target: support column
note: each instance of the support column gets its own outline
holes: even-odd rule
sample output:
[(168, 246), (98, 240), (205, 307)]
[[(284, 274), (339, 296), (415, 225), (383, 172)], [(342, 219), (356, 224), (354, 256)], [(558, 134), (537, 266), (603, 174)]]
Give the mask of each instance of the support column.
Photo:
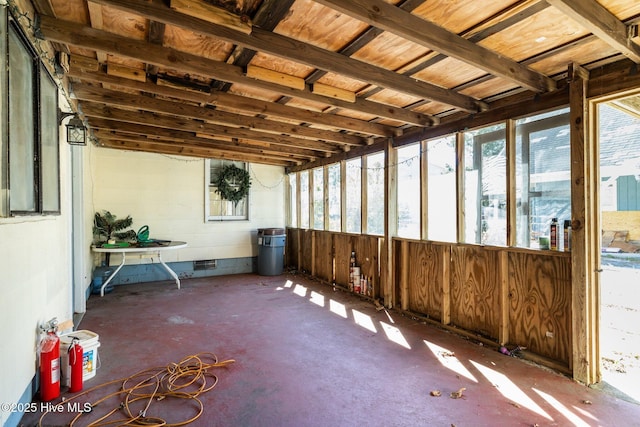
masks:
[(571, 368), (575, 380), (592, 385), (600, 380), (598, 340), (599, 300), (599, 275), (597, 271), (599, 267), (599, 228), (598, 224), (599, 208), (597, 197), (597, 189), (599, 185), (599, 176), (597, 144), (590, 133), (587, 95), (589, 72), (576, 64), (571, 64), (568, 71), (570, 95), (571, 168), (572, 246), (571, 256), (572, 272), (571, 276), (572, 286), (572, 353)]

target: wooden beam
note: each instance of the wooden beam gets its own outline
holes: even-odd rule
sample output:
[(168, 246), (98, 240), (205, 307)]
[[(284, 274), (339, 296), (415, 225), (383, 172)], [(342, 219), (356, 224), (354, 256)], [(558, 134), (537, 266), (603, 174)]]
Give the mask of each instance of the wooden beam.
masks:
[(547, 2), (584, 27), (589, 31), (623, 54), (636, 63), (640, 63), (640, 46), (633, 39), (628, 27), (607, 9), (595, 0), (547, 0)]
[(198, 119), (211, 123), (248, 129), (258, 130), (275, 134), (281, 134), (307, 138), (318, 141), (331, 141), (335, 144), (326, 144), (327, 148), (333, 147), (332, 151), (341, 151), (336, 144), (342, 144), (341, 133), (314, 129), (308, 127), (292, 125), (268, 120), (261, 118), (226, 112), (217, 109), (203, 108), (197, 106), (158, 99), (140, 95), (123, 93), (115, 90), (105, 89), (80, 84), (74, 87), (74, 92), (77, 99), (102, 103), (109, 105), (130, 108), (134, 106), (140, 110), (193, 119)]
[[(291, 107), (277, 103), (227, 93), (215, 90), (209, 92), (195, 91), (185, 86), (180, 88), (176, 85), (166, 86), (155, 84), (151, 82), (141, 83), (108, 75), (102, 72), (89, 72), (71, 68), (68, 75), (77, 79), (101, 83), (106, 83), (126, 88), (202, 104), (208, 104), (237, 111), (242, 111), (248, 114), (258, 114), (306, 123), (345, 129), (360, 133), (377, 135), (382, 134), (387, 135), (391, 130), (384, 126), (347, 117), (334, 115)], [(353, 135), (343, 139), (344, 144), (359, 146), (366, 144), (364, 138)]]
[(256, 145), (239, 141), (224, 141), (207, 137), (195, 135), (189, 132), (175, 131), (149, 126), (139, 126), (138, 132), (134, 132), (136, 126), (129, 124), (121, 128), (119, 122), (102, 119), (98, 119), (93, 129), (93, 136), (100, 140), (113, 139), (131, 141), (170, 141), (187, 146), (212, 149), (219, 149), (231, 152), (261, 155), (269, 158), (282, 159), (298, 162), (308, 160), (308, 156), (268, 145)]
[[(225, 126), (204, 123), (198, 120), (184, 119), (171, 116), (148, 112), (136, 112), (129, 110), (109, 107), (99, 104), (89, 102), (83, 104), (83, 114), (91, 119), (90, 126), (104, 126), (104, 122), (100, 122), (96, 119), (104, 119), (119, 122), (117, 128), (122, 131), (137, 133), (154, 133), (143, 126), (167, 129), (174, 132), (178, 129), (185, 131), (207, 135), (218, 138), (230, 138), (243, 139), (271, 144), (304, 157), (324, 157), (326, 153), (336, 149), (332, 145), (316, 141), (289, 137)], [(111, 128), (116, 127), (113, 123), (105, 126)]]
[(468, 112), (476, 112), (486, 109), (486, 104), (473, 98), (411, 77), (400, 75), (392, 71), (344, 56), (338, 53), (325, 50), (312, 45), (255, 27), (249, 35), (193, 17), (177, 13), (166, 7), (141, 0), (94, 0), (98, 3), (143, 16), (147, 18), (214, 37), (255, 50), (298, 62), (302, 64), (332, 72), (365, 82), (369, 82), (413, 96), (434, 100)]
[(124, 141), (106, 140), (101, 142), (97, 146), (108, 148), (155, 153), (203, 158), (214, 158), (246, 161), (254, 163), (274, 165), (285, 167), (295, 162), (267, 159), (262, 156), (253, 156), (244, 154), (240, 155), (223, 150), (206, 149), (183, 146), (161, 142), (150, 142), (144, 143)]
[(305, 89), (305, 80), (301, 78), (282, 73), (272, 70), (252, 65), (248, 65), (246, 68), (246, 76), (252, 78), (269, 82), (289, 87), (294, 89), (301, 90)]
[(319, 83), (314, 83), (312, 87), (312, 93), (316, 94), (339, 99), (349, 102), (355, 102), (356, 96), (354, 92), (349, 91), (335, 87)]
[(179, 12), (191, 16), (247, 34), (250, 34), (252, 26), (248, 18), (235, 15), (222, 8), (201, 1), (185, 0), (170, 0), (170, 8)]
[(571, 201), (572, 223), (571, 275), (572, 287), (571, 321), (572, 329), (572, 355), (571, 366), (574, 379), (589, 385), (599, 381), (598, 332), (599, 305), (598, 290), (597, 260), (599, 249), (598, 237), (599, 231), (598, 227), (599, 205), (596, 198), (599, 186), (597, 145), (594, 138), (589, 135), (587, 91), (588, 79), (588, 72), (574, 63), (569, 67), (570, 91), (570, 134), (571, 156)]
[(58, 20), (42, 14), (40, 21), (40, 32), (47, 40), (54, 40), (74, 46), (99, 51), (164, 67), (188, 74), (196, 74), (273, 92), (324, 104), (420, 126), (429, 126), (435, 121), (429, 116), (400, 108), (359, 99), (354, 103), (313, 94), (308, 90), (297, 90), (272, 83), (249, 78), (245, 74), (242, 68), (138, 40), (133, 40), (107, 32), (90, 28), (76, 23)]
[(556, 84), (554, 80), (529, 68), (446, 30), (444, 28), (418, 17), (382, 0), (316, 0), (317, 2), (384, 30), (474, 66), (491, 74), (508, 79), (519, 85), (536, 92), (548, 92), (556, 89)]

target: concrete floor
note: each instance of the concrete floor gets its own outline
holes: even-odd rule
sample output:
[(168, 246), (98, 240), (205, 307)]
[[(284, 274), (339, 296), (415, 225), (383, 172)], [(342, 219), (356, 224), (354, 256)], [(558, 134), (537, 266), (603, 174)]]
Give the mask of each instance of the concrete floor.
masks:
[[(238, 275), (184, 280), (180, 291), (172, 281), (122, 286), (103, 297), (91, 296), (80, 328), (99, 333), (101, 365), (95, 377), (84, 383), (84, 390), (155, 367), (162, 368), (187, 356), (211, 351), (221, 360), (234, 359), (234, 364), (207, 370), (219, 379), (214, 389), (199, 396), (204, 411), (192, 426), (492, 426), (625, 426), (639, 423), (640, 406), (597, 389), (587, 388), (561, 375), (464, 338), (386, 310), (376, 311), (374, 304), (299, 275), (272, 276)], [(117, 408), (124, 398), (118, 391), (120, 380), (77, 398), (74, 402), (94, 402), (105, 399), (91, 414), (83, 414), (75, 425), (87, 425), (101, 414), (116, 410), (110, 420), (125, 420), (123, 412)], [(196, 400), (168, 398), (153, 401), (145, 414), (176, 425), (197, 415), (198, 407)], [(60, 407), (62, 412), (46, 414), (42, 425), (68, 425), (73, 417), (67, 402)], [(41, 412), (23, 417), (23, 426), (36, 425)], [(118, 396), (106, 400), (110, 392)], [(75, 395), (64, 392), (66, 399)]]

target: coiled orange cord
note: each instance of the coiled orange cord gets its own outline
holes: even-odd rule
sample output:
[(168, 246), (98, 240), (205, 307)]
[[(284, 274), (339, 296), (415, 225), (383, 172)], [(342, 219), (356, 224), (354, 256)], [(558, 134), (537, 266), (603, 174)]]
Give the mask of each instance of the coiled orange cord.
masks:
[[(224, 367), (236, 361), (232, 359), (218, 362), (217, 356), (209, 352), (203, 352), (183, 358), (180, 362), (161, 367), (145, 369), (131, 376), (107, 382), (88, 389), (65, 400), (64, 403), (68, 403), (90, 393), (114, 384), (121, 383), (120, 390), (108, 394), (91, 403), (91, 409), (112, 398), (121, 396), (121, 403), (101, 417), (86, 425), (90, 427), (99, 427), (111, 425), (119, 425), (153, 427), (167, 426), (174, 427), (186, 425), (193, 422), (201, 416), (204, 411), (203, 403), (198, 397), (214, 388), (218, 382), (218, 377), (209, 371), (213, 368)], [(150, 411), (153, 403), (163, 402), (170, 398), (190, 399), (190, 403), (195, 402), (199, 407), (195, 416), (187, 420), (170, 424), (161, 418), (147, 415)], [(132, 412), (130, 405), (139, 401), (146, 402), (143, 409), (136, 414)], [(68, 425), (73, 426), (86, 412), (79, 412)], [(51, 411), (45, 411), (39, 419), (38, 427), (42, 427), (43, 418)], [(124, 418), (111, 419), (117, 412), (124, 412)], [(207, 377), (214, 381), (208, 382)], [(127, 385), (135, 382), (135, 385)]]

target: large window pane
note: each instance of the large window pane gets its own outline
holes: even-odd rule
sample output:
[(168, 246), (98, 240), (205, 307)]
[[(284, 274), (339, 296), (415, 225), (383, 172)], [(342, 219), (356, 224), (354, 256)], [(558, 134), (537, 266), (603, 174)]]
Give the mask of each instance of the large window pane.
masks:
[(15, 30), (11, 28), (9, 35), (9, 150), (10, 186), (10, 211), (15, 212), (36, 212), (36, 198), (35, 187), (36, 183), (34, 158), (36, 158), (35, 147), (34, 116), (34, 64), (31, 54), (22, 42)]
[(310, 204), (309, 195), (309, 171), (300, 172), (300, 228), (309, 228), (309, 208)]
[(333, 164), (328, 167), (328, 190), (329, 212), (329, 231), (341, 231), (341, 193), (340, 191), (341, 187), (340, 164)]
[(297, 212), (297, 180), (296, 182), (297, 177), (296, 173), (289, 174), (290, 201), (290, 225), (293, 227), (298, 227)]
[(428, 239), (436, 241), (456, 242), (457, 238), (456, 232), (457, 228), (456, 213), (457, 206), (456, 199), (456, 142), (455, 134), (435, 140), (427, 141), (428, 177)]
[(367, 156), (367, 189), (366, 187), (367, 196), (366, 233), (374, 235), (384, 235), (384, 223), (385, 219), (384, 204), (385, 197), (384, 188), (384, 173), (385, 159), (384, 152), (373, 154)]
[[(560, 230), (565, 219), (570, 220), (571, 215), (570, 170), (570, 135), (568, 109), (553, 112), (522, 119), (516, 122), (516, 226), (517, 230), (516, 245), (522, 247), (539, 247), (539, 237), (549, 235), (550, 224), (553, 218), (558, 218)], [(561, 240), (563, 233), (557, 233)], [(560, 240), (557, 247), (562, 247)]]
[(408, 146), (397, 149), (397, 181), (398, 189), (397, 193), (398, 217), (398, 236), (403, 237), (420, 239), (420, 215), (421, 201), (420, 178), (420, 143)]
[(506, 152), (505, 125), (502, 124), (464, 133), (465, 146), (465, 186), (464, 193), (465, 215), (465, 229), (464, 238), (465, 242), (490, 245), (506, 245)]
[(57, 120), (57, 87), (51, 79), (47, 72), (41, 67), (40, 76), (40, 95), (41, 113), (40, 117), (41, 123), (41, 143), (42, 209), (45, 212), (60, 212), (59, 183), (59, 130)]
[(361, 233), (361, 186), (362, 178), (361, 158), (356, 158), (346, 162), (346, 186), (348, 190), (346, 196), (346, 211), (347, 215), (346, 232)]
[(314, 207), (313, 228), (320, 230), (324, 229), (324, 172), (323, 168), (317, 168), (313, 170), (313, 193)]

